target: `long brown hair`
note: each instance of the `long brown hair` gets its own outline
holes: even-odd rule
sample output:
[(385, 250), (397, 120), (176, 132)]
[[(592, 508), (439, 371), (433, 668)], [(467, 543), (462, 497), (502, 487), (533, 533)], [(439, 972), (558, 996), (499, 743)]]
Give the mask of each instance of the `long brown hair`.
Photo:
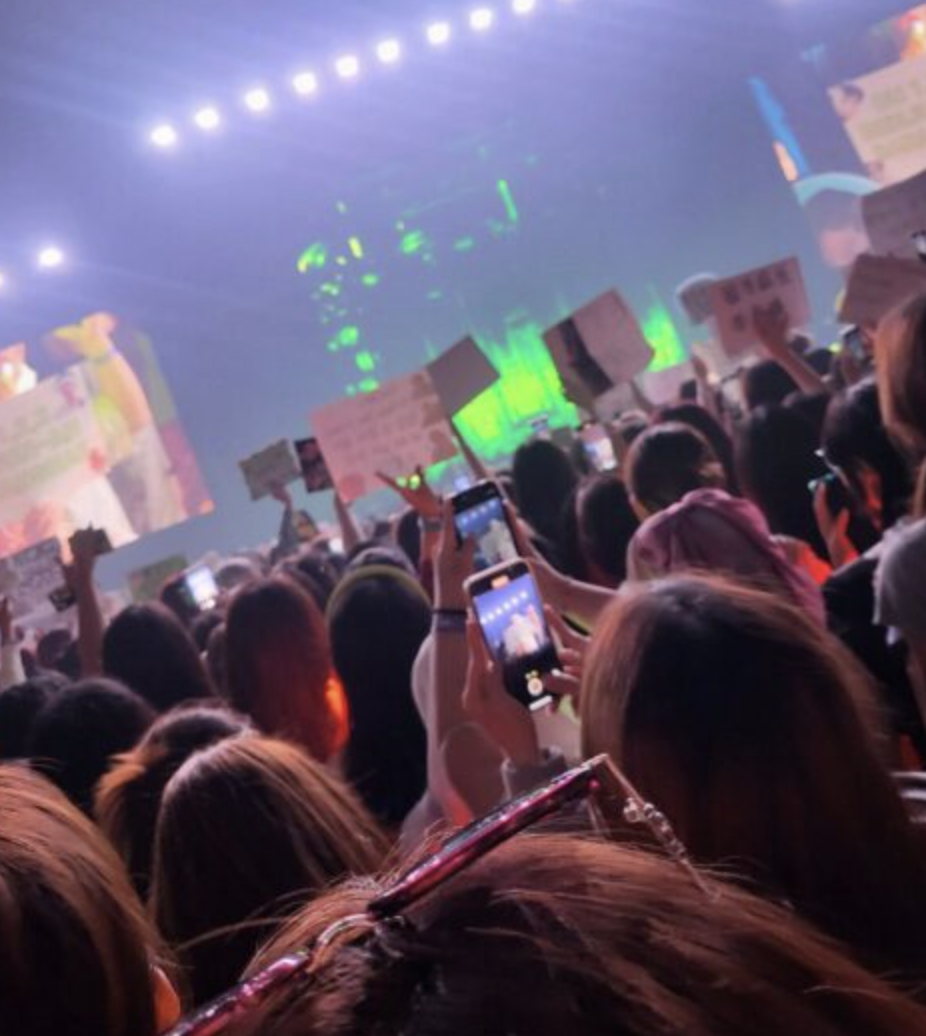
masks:
[(152, 908), (162, 934), (177, 948), (181, 962), (191, 969), (191, 984), (197, 1001), (206, 1000), (234, 982), (256, 946), (273, 931), (278, 923), (332, 882), (350, 874), (368, 874), (381, 866), (389, 846), (377, 825), (347, 786), (295, 745), (249, 734), (220, 743), (191, 757), (172, 778), (163, 795), (155, 843)]
[(681, 577), (630, 589), (618, 597), (598, 625), (587, 661), (581, 699), (583, 750), (588, 754), (608, 752), (646, 796), (660, 804), (697, 860), (729, 866), (770, 894), (788, 900), (824, 928), (855, 946), (871, 963), (926, 978), (926, 871), (923, 854), (881, 756), (877, 732), (879, 721), (866, 674), (836, 640), (784, 600), (756, 590), (709, 578)]
[(333, 678), (333, 667), (324, 619), (312, 598), (289, 580), (277, 578), (252, 582), (240, 590), (230, 604), (226, 625), (227, 685), (232, 706), (253, 717), (264, 733), (296, 740), (321, 762), (330, 758), (344, 740), (344, 732), (331, 700), (340, 690)]
[(921, 295), (898, 307), (880, 323), (876, 340), (875, 354), (879, 394), (884, 422), (892, 436), (916, 465), (926, 459), (926, 295)]
[(0, 767), (0, 1028), (6, 1036), (154, 1036), (156, 1029), (155, 997), (152, 970), (158, 955), (158, 945), (118, 858), (95, 827), (50, 784), (22, 767)]
[[(232, 1027), (226, 1036), (437, 1036), (531, 1034), (535, 1036), (663, 1036), (668, 1033), (717, 1036), (921, 1036), (926, 1030), (923, 1010), (861, 969), (794, 915), (730, 886), (714, 901), (668, 861), (611, 844), (547, 834), (518, 837), (424, 899), (399, 922), (381, 924), (360, 946), (349, 941), (335, 950), (309, 983), (292, 982), (262, 1008)], [(362, 912), (371, 890), (357, 887), (339, 890), (307, 911), (262, 954), (259, 964), (311, 943), (327, 923)]]

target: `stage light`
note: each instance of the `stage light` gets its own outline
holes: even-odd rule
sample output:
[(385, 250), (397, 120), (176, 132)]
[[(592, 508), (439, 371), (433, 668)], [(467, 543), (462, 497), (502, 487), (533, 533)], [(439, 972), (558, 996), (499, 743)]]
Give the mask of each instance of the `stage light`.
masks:
[(0, 291), (2, 291), (6, 288), (7, 284), (7, 279), (5, 274), (0, 270)]
[(174, 147), (178, 142), (179, 138), (176, 130), (173, 125), (165, 122), (154, 127), (149, 134), (149, 140), (155, 146), (164, 149), (168, 149)]
[(37, 256), (37, 265), (42, 269), (49, 270), (56, 269), (63, 265), (65, 258), (63, 251), (55, 245), (47, 245), (40, 250)]
[(441, 46), (445, 44), (449, 41), (451, 34), (451, 28), (448, 22), (439, 22), (429, 25), (426, 31), (427, 38), (430, 44), (434, 46)]
[(221, 116), (218, 110), (212, 106), (204, 106), (194, 113), (193, 120), (197, 127), (206, 132), (211, 132), (219, 128), (221, 124)]
[(313, 72), (306, 70), (298, 73), (294, 75), (291, 81), (294, 91), (300, 96), (306, 97), (315, 94), (318, 89), (318, 78)]
[(483, 32), (490, 29), (495, 19), (495, 12), (490, 8), (477, 8), (471, 12), (469, 20), (471, 28), (475, 31), (479, 32)]
[(400, 60), (402, 51), (400, 42), (395, 39), (385, 40), (378, 44), (376, 51), (379, 60), (384, 64), (394, 64)]
[(243, 104), (253, 113), (258, 114), (266, 112), (271, 107), (271, 98), (269, 92), (263, 87), (253, 87), (246, 92), (243, 96)]
[(358, 58), (354, 55), (344, 55), (335, 61), (335, 69), (338, 75), (343, 79), (352, 79), (358, 76), (360, 69), (360, 63)]
[(515, 14), (524, 15), (531, 13), (536, 7), (536, 0), (513, 0), (512, 5), (512, 9)]

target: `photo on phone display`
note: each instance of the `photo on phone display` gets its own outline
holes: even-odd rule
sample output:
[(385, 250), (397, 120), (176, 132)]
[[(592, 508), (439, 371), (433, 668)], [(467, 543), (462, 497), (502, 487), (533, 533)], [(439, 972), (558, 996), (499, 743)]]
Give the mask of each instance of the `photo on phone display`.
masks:
[(868, 358), (865, 346), (865, 338), (864, 333), (861, 328), (856, 325), (845, 330), (842, 335), (843, 346), (855, 359), (861, 362), (865, 362)]
[(467, 583), (467, 590), (491, 656), (501, 668), (505, 687), (509, 694), (530, 710), (538, 710), (550, 704), (554, 697), (544, 686), (542, 677), (560, 666), (554, 642), (544, 615), (542, 599), (535, 581), (526, 563), (520, 560), (472, 577)]
[(294, 446), (299, 462), (304, 484), (307, 492), (312, 493), (319, 492), (333, 488), (333, 482), (317, 439), (313, 437), (294, 441)]
[(457, 532), (460, 540), (473, 539), (476, 545), (474, 564), (477, 572), (515, 559), (519, 556), (517, 546), (508, 521), (500, 491), (493, 482), (482, 482), (452, 497)]
[(208, 566), (202, 565), (190, 569), (183, 575), (181, 583), (183, 596), (187, 605), (197, 613), (208, 611), (216, 607), (219, 596), (219, 589), (212, 571)]
[(591, 467), (596, 471), (601, 473), (614, 471), (619, 467), (612, 442), (605, 429), (600, 425), (593, 425), (584, 426), (579, 433), (585, 454)]

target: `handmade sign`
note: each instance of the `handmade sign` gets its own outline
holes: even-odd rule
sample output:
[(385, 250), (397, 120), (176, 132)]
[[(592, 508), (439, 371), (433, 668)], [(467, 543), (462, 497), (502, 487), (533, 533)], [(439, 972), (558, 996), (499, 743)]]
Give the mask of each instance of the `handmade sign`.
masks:
[(338, 494), (346, 504), (381, 488), (378, 471), (395, 478), (409, 475), (419, 466), (426, 467), (454, 457), (458, 450), (433, 381), (425, 370), (389, 381), (372, 393), (362, 394), (327, 405), (313, 412), (311, 422)]
[(868, 195), (862, 198), (862, 213), (873, 253), (884, 256), (891, 255), (904, 258), (917, 258), (917, 252), (912, 235), (926, 230), (926, 171), (911, 178)]
[(272, 494), (275, 488), (286, 485), (299, 478), (300, 470), (290, 444), (285, 440), (280, 440), (238, 463), (253, 500), (258, 500)]
[(726, 354), (731, 357), (739, 356), (755, 346), (758, 340), (754, 325), (754, 314), (757, 309), (768, 309), (774, 306), (780, 307), (786, 312), (790, 327), (797, 330), (810, 322), (811, 312), (799, 262), (796, 258), (789, 258), (716, 282), (710, 289), (712, 310), (716, 321), (717, 336)]
[(498, 381), (500, 376), (473, 338), (467, 337), (450, 348), (426, 367), (447, 415), (453, 416)]
[(919, 261), (885, 256), (876, 256), (864, 254), (857, 259), (851, 271), (843, 303), (839, 315), (841, 321), (865, 327), (875, 327), (889, 311), (916, 295), (926, 293), (926, 265)]
[(51, 608), (47, 597), (63, 583), (61, 567), (61, 547), (58, 539), (48, 539), (9, 557), (0, 559), (0, 596), (9, 597), (14, 616), (19, 617), (38, 611), (46, 611)]
[(157, 599), (165, 583), (173, 577), (186, 570), (190, 566), (187, 558), (181, 555), (174, 555), (131, 572), (128, 578), (128, 586), (132, 601), (136, 603), (142, 603)]

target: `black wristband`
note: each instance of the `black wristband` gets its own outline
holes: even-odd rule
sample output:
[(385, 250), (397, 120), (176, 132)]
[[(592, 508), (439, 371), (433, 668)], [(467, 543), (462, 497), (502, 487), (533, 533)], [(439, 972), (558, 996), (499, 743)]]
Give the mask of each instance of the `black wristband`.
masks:
[(466, 628), (467, 614), (465, 610), (453, 609), (435, 609), (432, 614), (434, 631), (439, 633), (452, 632), (464, 632)]

